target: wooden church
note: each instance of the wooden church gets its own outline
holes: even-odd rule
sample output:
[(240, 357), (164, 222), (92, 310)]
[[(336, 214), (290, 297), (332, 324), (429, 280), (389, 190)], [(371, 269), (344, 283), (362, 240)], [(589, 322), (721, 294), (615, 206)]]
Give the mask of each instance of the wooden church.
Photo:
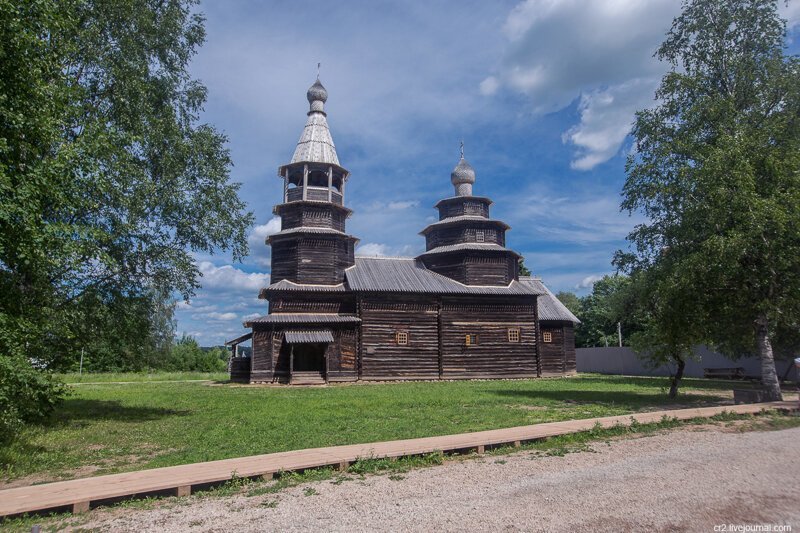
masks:
[(273, 209), (281, 219), (281, 230), (266, 239), (271, 249), (271, 284), (260, 291), (259, 297), (268, 301), (268, 314), (244, 323), (251, 332), (228, 343), (231, 347), (252, 338), (251, 357), (233, 357), (230, 374), (234, 381), (257, 383), (275, 382), (301, 384), (366, 380), (423, 380), (485, 378), (525, 378), (567, 375), (575, 372), (574, 326), (578, 321), (537, 278), (519, 277), (520, 255), (505, 246), (508, 224), (490, 217), (491, 199), (473, 194), (476, 173), (462, 156), (451, 175), (455, 194), (436, 203), (440, 219), (422, 230), (427, 250), (417, 257), (401, 258), (355, 257), (356, 237), (346, 232), (346, 222), (353, 212), (344, 205), (348, 172), (339, 162), (324, 108), (328, 93), (318, 79), (306, 93), (311, 110), (291, 161), (278, 169), (283, 185), (283, 201)]

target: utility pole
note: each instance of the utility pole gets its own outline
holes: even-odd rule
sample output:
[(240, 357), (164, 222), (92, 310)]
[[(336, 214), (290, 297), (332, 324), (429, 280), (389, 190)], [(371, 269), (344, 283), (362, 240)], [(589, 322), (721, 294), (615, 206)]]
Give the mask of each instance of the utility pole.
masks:
[(621, 347), (623, 346), (622, 335), (621, 325), (621, 321), (618, 321), (618, 337), (619, 347)]

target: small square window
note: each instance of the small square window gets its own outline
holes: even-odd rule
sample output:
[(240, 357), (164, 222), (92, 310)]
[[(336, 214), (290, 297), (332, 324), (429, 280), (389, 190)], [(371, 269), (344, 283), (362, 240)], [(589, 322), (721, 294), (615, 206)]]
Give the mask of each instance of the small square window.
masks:
[(467, 334), (465, 337), (465, 344), (468, 346), (472, 345), (476, 345), (479, 343), (478, 340), (478, 335), (474, 334)]
[(396, 334), (396, 343), (399, 345), (407, 345), (409, 340), (407, 331), (397, 331)]
[(485, 234), (484, 230), (476, 230), (476, 242), (480, 243), (485, 242)]
[(508, 328), (508, 341), (511, 342), (516, 342), (514, 343), (520, 342), (520, 328)]
[(544, 331), (543, 333), (542, 331), (542, 336), (543, 342), (547, 343), (551, 343), (552, 341), (552, 332), (548, 331)]

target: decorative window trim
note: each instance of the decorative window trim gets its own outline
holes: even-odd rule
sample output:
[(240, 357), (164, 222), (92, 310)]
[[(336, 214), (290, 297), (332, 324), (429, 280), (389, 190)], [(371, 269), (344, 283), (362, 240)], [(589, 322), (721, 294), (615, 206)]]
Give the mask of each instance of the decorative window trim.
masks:
[(508, 338), (508, 342), (519, 343), (521, 339), (521, 331), (519, 327), (511, 327), (507, 329)]
[(399, 330), (395, 332), (395, 341), (397, 345), (409, 345), (409, 336), (408, 331), (403, 330)]
[(479, 336), (476, 334), (466, 334), (465, 337), (465, 344), (466, 346), (477, 345), (479, 344)]
[(542, 334), (542, 341), (545, 343), (551, 343), (553, 342), (552, 333), (551, 331), (543, 331)]
[(481, 243), (486, 242), (486, 238), (485, 231), (483, 230), (476, 230), (476, 242)]

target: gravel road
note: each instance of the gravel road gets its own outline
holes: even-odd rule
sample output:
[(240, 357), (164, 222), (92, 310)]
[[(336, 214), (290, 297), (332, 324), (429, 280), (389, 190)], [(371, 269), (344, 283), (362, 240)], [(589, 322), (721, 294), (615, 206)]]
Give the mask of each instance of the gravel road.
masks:
[[(114, 509), (93, 511), (91, 520), (80, 527), (111, 531), (474, 531), (585, 531), (668, 530), (713, 531), (716, 524), (788, 524), (800, 532), (800, 428), (769, 432), (728, 433), (717, 427), (679, 429), (653, 436), (593, 444), (591, 452), (572, 453), (562, 457), (534, 457), (528, 452), (445, 463), (441, 466), (415, 470), (393, 480), (386, 476), (372, 476), (335, 485), (328, 481), (304, 485), (279, 493), (252, 497), (192, 498), (184, 505), (166, 505), (152, 510)], [(305, 495), (309, 486), (316, 490), (316, 495)], [(274, 508), (261, 505), (278, 500)]]

